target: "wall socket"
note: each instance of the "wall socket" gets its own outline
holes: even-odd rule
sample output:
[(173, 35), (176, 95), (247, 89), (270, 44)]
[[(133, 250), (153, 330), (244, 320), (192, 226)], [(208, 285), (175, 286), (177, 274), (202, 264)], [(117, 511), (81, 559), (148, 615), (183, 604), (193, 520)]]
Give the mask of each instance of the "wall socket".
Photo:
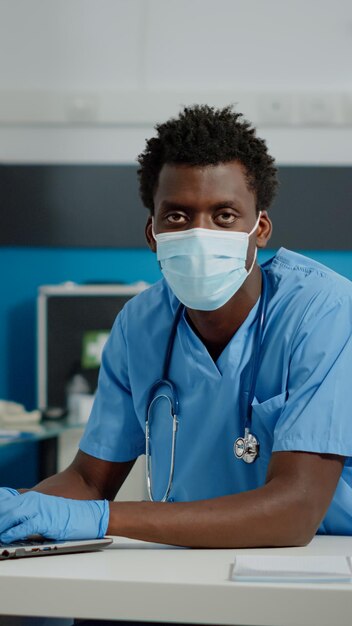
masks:
[(307, 93), (299, 97), (298, 110), (298, 122), (300, 125), (311, 126), (330, 126), (339, 122), (338, 115), (338, 108), (339, 101), (334, 95), (326, 94), (311, 94)]
[(66, 99), (66, 104), (65, 117), (67, 122), (75, 124), (90, 124), (98, 122), (98, 96), (94, 94), (77, 94)]
[(342, 106), (343, 118), (345, 122), (346, 125), (352, 126), (352, 94), (348, 95), (343, 96)]
[(257, 94), (256, 99), (257, 123), (262, 126), (285, 126), (292, 125), (294, 121), (293, 112), (293, 97), (289, 94), (284, 94), (276, 93), (270, 94), (265, 93), (261, 94)]

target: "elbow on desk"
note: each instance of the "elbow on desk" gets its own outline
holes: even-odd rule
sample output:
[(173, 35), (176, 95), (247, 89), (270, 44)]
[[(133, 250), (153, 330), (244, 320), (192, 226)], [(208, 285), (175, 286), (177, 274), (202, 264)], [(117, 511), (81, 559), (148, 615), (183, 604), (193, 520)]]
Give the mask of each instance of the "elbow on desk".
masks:
[(268, 547), (303, 547), (309, 544), (313, 539), (319, 527), (321, 520), (317, 521), (317, 517), (306, 510), (307, 511), (294, 515), (293, 513), (289, 523), (287, 524), (283, 521), (280, 529), (276, 536), (276, 540)]
[(248, 523), (243, 539), (242, 545), (238, 545), (238, 528), (236, 533), (235, 528), (232, 540), (237, 544), (232, 547), (250, 548), (271, 547), (302, 547), (308, 545), (314, 537), (321, 523), (323, 517), (321, 509), (313, 502), (309, 502), (302, 495), (290, 502), (286, 501), (286, 505), (280, 504), (275, 511), (270, 507), (266, 511), (264, 506), (260, 514), (256, 516), (254, 524)]

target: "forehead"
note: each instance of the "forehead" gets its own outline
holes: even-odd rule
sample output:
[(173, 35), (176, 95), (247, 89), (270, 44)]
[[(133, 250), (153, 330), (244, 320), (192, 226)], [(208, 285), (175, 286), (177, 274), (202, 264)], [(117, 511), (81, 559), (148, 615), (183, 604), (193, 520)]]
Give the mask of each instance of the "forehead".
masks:
[(215, 165), (197, 166), (174, 164), (165, 164), (160, 171), (158, 183), (154, 198), (156, 208), (162, 201), (173, 201), (187, 204), (204, 200), (209, 202), (223, 200), (231, 200), (246, 204), (255, 202), (255, 193), (249, 189), (244, 166), (237, 161), (226, 162)]

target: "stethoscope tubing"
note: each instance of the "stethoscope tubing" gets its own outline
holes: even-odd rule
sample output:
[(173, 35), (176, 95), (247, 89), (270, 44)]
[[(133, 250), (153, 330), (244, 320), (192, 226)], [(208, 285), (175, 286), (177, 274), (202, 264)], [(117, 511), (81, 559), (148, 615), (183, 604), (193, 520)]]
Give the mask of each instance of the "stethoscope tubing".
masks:
[(175, 462), (176, 436), (178, 425), (177, 415), (173, 410), (172, 404), (168, 395), (162, 394), (153, 399), (148, 408), (148, 413), (146, 421), (146, 431), (145, 435), (146, 445), (146, 449), (145, 453), (146, 459), (146, 472), (148, 496), (151, 501), (155, 501), (152, 488), (152, 469), (151, 464), (150, 441), (150, 433), (151, 409), (156, 402), (163, 399), (170, 402), (171, 413), (172, 417), (172, 438), (170, 462), (169, 474), (167, 486), (164, 495), (160, 501), (165, 503), (168, 499), (168, 497), (171, 490), (174, 472)]
[[(149, 499), (154, 502), (152, 486), (152, 474), (150, 440), (150, 429), (152, 408), (157, 401), (164, 400), (169, 401), (172, 420), (172, 437), (170, 463), (168, 482), (163, 496), (160, 501), (164, 502), (168, 500), (172, 485), (175, 463), (176, 435), (178, 427), (179, 404), (177, 391), (175, 385), (168, 378), (174, 344), (180, 319), (185, 309), (184, 305), (180, 303), (177, 308), (169, 337), (163, 365), (162, 377), (153, 384), (149, 392), (146, 419), (146, 468), (147, 488)], [(235, 456), (251, 463), (257, 458), (259, 451), (259, 443), (254, 435), (250, 433), (252, 422), (252, 404), (254, 400), (262, 341), (266, 316), (267, 302), (267, 277), (261, 267), (262, 281), (262, 287), (258, 313), (258, 323), (255, 340), (255, 345), (248, 398), (246, 415), (244, 423), (244, 438), (240, 437), (236, 440), (235, 445), (240, 441), (244, 445), (254, 446), (256, 451), (250, 460), (246, 460), (246, 454), (238, 455), (235, 451)], [(164, 392), (157, 396), (155, 394), (161, 386), (169, 388), (170, 395)]]
[(268, 293), (267, 278), (265, 273), (261, 268), (262, 280), (262, 288), (258, 313), (258, 324), (256, 333), (254, 354), (253, 359), (253, 363), (251, 373), (251, 382), (248, 397), (246, 417), (244, 425), (244, 430), (250, 431), (252, 423), (252, 404), (254, 399), (259, 365), (260, 355), (263, 338), (264, 329), (266, 314)]

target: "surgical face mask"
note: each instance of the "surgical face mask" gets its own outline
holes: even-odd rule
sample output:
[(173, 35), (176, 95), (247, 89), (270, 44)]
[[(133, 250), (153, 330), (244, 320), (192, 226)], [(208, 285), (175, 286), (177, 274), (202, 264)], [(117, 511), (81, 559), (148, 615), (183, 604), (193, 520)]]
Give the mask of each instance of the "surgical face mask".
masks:
[(188, 308), (207, 311), (217, 309), (224, 305), (239, 289), (252, 270), (256, 259), (257, 249), (250, 269), (247, 271), (245, 266), (250, 235), (256, 231), (260, 218), (260, 213), (251, 233), (214, 230), (203, 228), (196, 228), (183, 231), (155, 234), (153, 229), (153, 234), (157, 244), (157, 257), (163, 274), (172, 291), (180, 301)]

